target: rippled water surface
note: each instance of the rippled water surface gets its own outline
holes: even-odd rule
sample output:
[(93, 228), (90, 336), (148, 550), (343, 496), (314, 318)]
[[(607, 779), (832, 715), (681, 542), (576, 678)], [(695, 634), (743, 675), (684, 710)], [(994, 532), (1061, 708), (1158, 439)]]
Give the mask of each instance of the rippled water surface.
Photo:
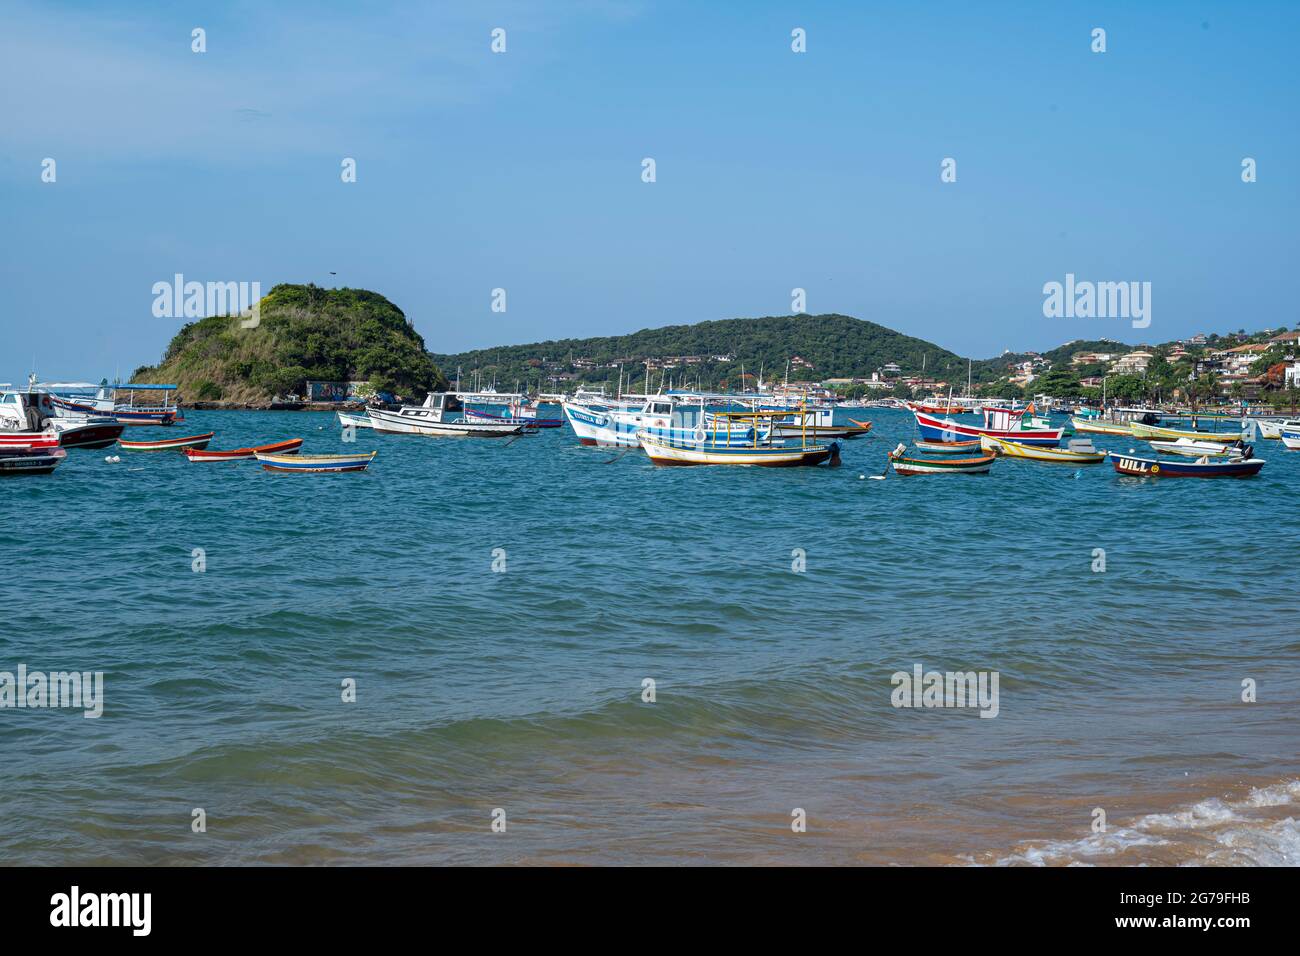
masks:
[[(1251, 481), (1120, 479), (1107, 464), (1080, 468), (1001, 460), (989, 475), (864, 479), (883, 472), (885, 450), (913, 432), (910, 415), (867, 409), (876, 433), (845, 445), (842, 469), (657, 469), (639, 454), (578, 446), (568, 428), (511, 441), (369, 435), (345, 446), (330, 414), (194, 412), (172, 429), (133, 429), (132, 439), (216, 431), (215, 449), (304, 436), (304, 453), (380, 449), (369, 473), (332, 476), (269, 475), (252, 463), (190, 464), (181, 456), (75, 451), (54, 475), (0, 482), (5, 622), (0, 627), (0, 669), (104, 671), (104, 716), (87, 720), (76, 710), (0, 710), (0, 756), (7, 770), (0, 847), (6, 862), (69, 863), (1197, 863), (1299, 862), (1300, 666), (1296, 500), (1300, 454), (1260, 441), (1265, 470)], [(891, 674), (923, 669), (997, 671), (1000, 697), (996, 719), (969, 709), (894, 709)], [(807, 833), (791, 832), (793, 808), (807, 811)], [(208, 832), (192, 833), (191, 813), (204, 808)], [(342, 702), (341, 682), (356, 680), (356, 703)], [(1243, 680), (1256, 682), (1258, 702), (1242, 703)], [(491, 832), (494, 809), (506, 811), (506, 833)], [(1107, 831), (1093, 833), (1094, 809), (1106, 810)], [(1127, 449), (1134, 441), (1097, 436), (1098, 444)], [(642, 702), (644, 679), (655, 680), (655, 703)], [(792, 572), (795, 548), (806, 553), (806, 571)], [(205, 552), (206, 571), (192, 571), (194, 548)]]

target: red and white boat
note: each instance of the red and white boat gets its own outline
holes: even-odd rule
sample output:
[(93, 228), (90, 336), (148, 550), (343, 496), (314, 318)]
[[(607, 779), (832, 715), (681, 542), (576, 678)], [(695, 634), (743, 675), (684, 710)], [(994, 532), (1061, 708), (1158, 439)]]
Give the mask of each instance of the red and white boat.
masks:
[[(8, 389), (0, 392), (0, 436), (10, 436), (8, 442), (0, 438), (0, 444), (14, 444), (12, 437), (16, 432), (23, 436), (47, 436), (52, 432), (60, 446), (67, 448), (101, 448), (111, 446), (120, 436), (124, 428), (114, 418), (79, 414), (59, 408), (53, 395), (37, 383), (33, 374), (26, 390)], [(27, 443), (30, 437), (20, 437), (17, 443)]]
[(39, 432), (27, 431), (11, 431), (9, 432), (0, 432), (0, 450), (9, 449), (16, 449), (25, 450), (30, 448), (45, 449), (51, 449), (59, 447), (59, 438), (56, 432), (50, 431)]
[(949, 418), (941, 419), (913, 410), (921, 439), (927, 442), (954, 442), (979, 438), (985, 435), (1005, 440), (1034, 445), (1058, 445), (1063, 436), (1064, 428), (1049, 429), (1025, 429), (1020, 426), (1024, 410), (997, 408), (985, 408), (984, 412), (984, 424), (979, 426), (960, 423)]
[(193, 448), (201, 449), (205, 448), (215, 433), (206, 433), (201, 435), (154, 441), (133, 441), (119, 440), (118, 444), (124, 450), (146, 452), (154, 452), (178, 450)]
[(195, 447), (183, 448), (184, 453), (191, 462), (231, 461), (255, 459), (259, 453), (285, 455), (298, 454), (304, 440), (299, 438), (259, 446), (222, 451)]

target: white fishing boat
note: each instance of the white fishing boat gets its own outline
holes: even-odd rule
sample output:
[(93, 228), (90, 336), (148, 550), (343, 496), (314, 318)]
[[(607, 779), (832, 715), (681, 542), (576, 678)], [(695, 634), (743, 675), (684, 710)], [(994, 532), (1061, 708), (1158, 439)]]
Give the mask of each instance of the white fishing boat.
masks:
[[(690, 442), (703, 438), (714, 415), (705, 411), (706, 398), (702, 396), (651, 395), (642, 401), (618, 400), (601, 403), (564, 402), (565, 415), (582, 445), (635, 447), (639, 445), (638, 433), (644, 431), (653, 437), (673, 441)], [(731, 443), (748, 443), (755, 437), (737, 425), (722, 431), (722, 440)], [(769, 437), (771, 415), (762, 416), (758, 437), (762, 441)]]
[(455, 396), (442, 392), (429, 392), (422, 406), (402, 406), (398, 411), (376, 408), (369, 409), (369, 417), (376, 431), (403, 434), (416, 434), (435, 437), (501, 437), (523, 433), (524, 424), (516, 422), (467, 420), (463, 417), (449, 417), (448, 399)]
[(1290, 450), (1300, 450), (1300, 432), (1283, 432), (1280, 439), (1285, 447)]
[(1258, 428), (1260, 437), (1265, 439), (1278, 440), (1282, 439), (1284, 431), (1295, 431), (1300, 432), (1300, 419), (1288, 419), (1284, 420), (1256, 418), (1252, 420)]
[(1241, 457), (1243, 453), (1239, 442), (1236, 446), (1187, 438), (1180, 438), (1172, 441), (1162, 440), (1149, 440), (1148, 443), (1154, 448), (1164, 453), (1196, 458), (1203, 456)]
[[(658, 436), (644, 429), (637, 433), (638, 442), (655, 465), (723, 465), (769, 467), (813, 466), (827, 461), (833, 468), (840, 464), (839, 443), (819, 444), (809, 443), (807, 435), (797, 441), (770, 438), (772, 420), (784, 417), (782, 412), (749, 412), (719, 413), (708, 430), (690, 438)], [(747, 441), (736, 440), (742, 435), (749, 436)]]
[(336, 415), (340, 425), (344, 427), (351, 426), (355, 428), (374, 428), (374, 424), (369, 417), (368, 414), (364, 415), (345, 413), (341, 411), (336, 411)]

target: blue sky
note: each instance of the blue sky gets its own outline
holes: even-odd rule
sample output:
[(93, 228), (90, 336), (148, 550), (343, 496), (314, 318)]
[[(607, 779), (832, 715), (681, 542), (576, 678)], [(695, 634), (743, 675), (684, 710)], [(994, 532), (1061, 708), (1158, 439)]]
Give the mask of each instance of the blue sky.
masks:
[[(0, 381), (22, 381), (34, 360), (41, 378), (104, 377), (156, 361), (183, 319), (154, 318), (152, 285), (179, 272), (197, 281), (313, 282), (377, 289), (403, 308), (435, 352), (720, 318), (790, 313), (792, 288), (807, 289), (807, 310), (865, 317), (977, 358), (1091, 336), (1155, 342), (1206, 331), (1296, 324), (1298, 75), (1294, 68), (1299, 3), (676, 3), (624, 2), (341, 4), (5, 3), (0, 49)], [(1152, 325), (1143, 334), (1121, 319), (1045, 319), (1042, 286), (1070, 272), (1085, 280), (1152, 282)], [(1241, 182), (1242, 157), (1258, 161), (1258, 182)], [(207, 30), (207, 53), (191, 53), (192, 28)], [(507, 53), (490, 52), (492, 28), (506, 29)], [(356, 158), (357, 183), (340, 181), (342, 158)], [(944, 157), (957, 159), (957, 182), (939, 181)], [(793, 28), (807, 30), (807, 53), (790, 51)], [(1105, 54), (1090, 51), (1093, 27), (1107, 30)], [(641, 182), (642, 158), (656, 159), (657, 182)], [(43, 158), (57, 160), (57, 182), (41, 182)], [(507, 289), (507, 312), (490, 311), (495, 287)]]

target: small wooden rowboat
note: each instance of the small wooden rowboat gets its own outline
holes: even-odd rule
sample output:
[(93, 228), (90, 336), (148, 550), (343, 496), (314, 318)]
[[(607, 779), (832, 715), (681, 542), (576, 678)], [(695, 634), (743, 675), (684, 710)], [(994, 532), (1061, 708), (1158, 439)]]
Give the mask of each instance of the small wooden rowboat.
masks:
[(1075, 439), (1065, 448), (1027, 445), (986, 435), (981, 438), (982, 449), (995, 454), (1044, 462), (1074, 464), (1093, 464), (1102, 462), (1106, 457), (1107, 453), (1094, 448), (1090, 440)]
[(918, 440), (913, 443), (918, 451), (935, 454), (955, 454), (978, 455), (982, 451), (980, 439), (957, 441), (932, 441)]
[(1118, 473), (1125, 475), (1148, 477), (1244, 478), (1256, 475), (1265, 463), (1263, 459), (1241, 458), (1212, 461), (1208, 455), (1194, 461), (1162, 460), (1140, 458), (1132, 455), (1112, 452), (1110, 456)]
[(140, 442), (134, 441), (119, 440), (118, 444), (123, 450), (147, 452), (155, 452), (187, 449), (191, 448), (204, 449), (215, 434), (210, 432), (205, 434), (165, 440)]
[(271, 471), (293, 473), (327, 473), (365, 471), (378, 452), (373, 451), (368, 453), (358, 453), (350, 455), (311, 455), (254, 453), (264, 469)]
[(67, 451), (57, 447), (35, 447), (10, 445), (0, 451), (0, 476), (43, 474), (50, 474), (67, 456)]
[(906, 446), (900, 445), (889, 454), (892, 467), (896, 473), (903, 476), (930, 474), (978, 474), (987, 473), (996, 459), (995, 455), (972, 457), (930, 459), (906, 457), (903, 453)]
[(297, 453), (304, 440), (299, 438), (258, 446), (224, 451), (199, 448), (186, 448), (182, 450), (191, 462), (250, 460), (256, 458), (258, 453), (291, 455)]

